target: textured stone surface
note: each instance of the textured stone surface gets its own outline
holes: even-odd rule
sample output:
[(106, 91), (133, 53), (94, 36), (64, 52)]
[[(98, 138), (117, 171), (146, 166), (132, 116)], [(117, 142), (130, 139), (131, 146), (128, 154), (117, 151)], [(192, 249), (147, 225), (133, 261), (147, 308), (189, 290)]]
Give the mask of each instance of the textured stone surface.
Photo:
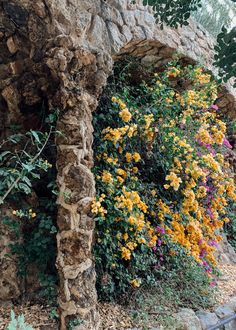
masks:
[(208, 312), (202, 311), (198, 311), (200, 312), (196, 312), (196, 314), (200, 321), (202, 329), (205, 330), (206, 330), (210, 327), (214, 325), (216, 325), (219, 320), (215, 313)]
[(10, 244), (16, 241), (16, 239), (12, 233), (10, 232), (8, 227), (2, 223), (4, 218), (5, 217), (10, 215), (10, 211), (5, 208), (1, 207), (0, 210), (1, 219), (0, 222), (0, 238), (1, 236), (0, 245), (0, 286), (1, 292), (0, 297), (0, 301), (7, 301), (13, 298), (18, 298), (20, 295), (20, 285), (19, 280), (17, 276), (17, 271), (16, 262), (14, 257), (9, 258), (10, 250), (9, 245)]
[(214, 311), (217, 316), (221, 319), (226, 317), (231, 316), (234, 314), (234, 310), (229, 307), (226, 305), (222, 305), (215, 309), (215, 311)]
[[(140, 0), (135, 6), (128, 0), (56, 0), (11, 0), (0, 3), (0, 127), (4, 128), (10, 124), (24, 124), (21, 110), (32, 108), (47, 100), (50, 109), (58, 108), (61, 112), (57, 128), (64, 134), (56, 140), (58, 148), (58, 184), (60, 193), (58, 200), (58, 220), (59, 232), (57, 236), (58, 250), (57, 265), (60, 279), (59, 302), (61, 321), (60, 329), (65, 330), (68, 320), (79, 317), (84, 321), (82, 329), (97, 329), (99, 325), (96, 307), (95, 275), (93, 259), (91, 253), (94, 226), (90, 211), (90, 204), (95, 192), (94, 179), (90, 169), (93, 165), (92, 140), (92, 112), (96, 109), (97, 101), (108, 76), (112, 73), (113, 62), (127, 54), (138, 56), (146, 63), (158, 66), (164, 63), (177, 51), (189, 62), (199, 61), (212, 70), (213, 40), (194, 23), (174, 31), (168, 28), (161, 29), (155, 24), (150, 8), (143, 7)], [(219, 102), (231, 118), (235, 116), (235, 101), (232, 88), (228, 85), (220, 91)]]
[(181, 325), (179, 328), (179, 329), (184, 330), (198, 330), (202, 329), (200, 320), (199, 319), (195, 314), (193, 310), (185, 308), (183, 308), (176, 314), (176, 318), (179, 322), (180, 320)]

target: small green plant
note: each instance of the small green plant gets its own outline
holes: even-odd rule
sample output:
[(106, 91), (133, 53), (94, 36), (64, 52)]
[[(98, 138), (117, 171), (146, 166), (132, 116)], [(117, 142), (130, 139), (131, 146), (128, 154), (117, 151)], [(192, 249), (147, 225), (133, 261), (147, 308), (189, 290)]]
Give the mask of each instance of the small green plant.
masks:
[(58, 320), (59, 318), (58, 310), (56, 308), (52, 308), (50, 312), (49, 316), (51, 319)]
[(209, 285), (209, 279), (206, 273), (193, 261), (184, 258), (177, 261), (174, 269), (166, 268), (159, 280), (154, 287), (152, 286), (147, 286), (140, 288), (132, 295), (127, 307), (135, 321), (136, 327), (144, 329), (145, 327), (150, 328), (149, 326), (156, 327), (162, 326), (163, 328), (168, 330), (177, 328), (177, 321), (173, 314), (181, 308), (191, 308), (194, 310), (201, 308), (205, 309), (210, 308), (214, 305), (214, 300), (215, 288), (210, 286)]
[(68, 330), (74, 330), (75, 327), (83, 324), (83, 320), (77, 319), (73, 319), (75, 320), (70, 320), (68, 324)]
[(11, 312), (11, 320), (9, 324), (6, 329), (9, 330), (34, 330), (32, 326), (28, 325), (25, 321), (24, 316), (23, 314), (17, 317), (16, 316), (13, 310)]

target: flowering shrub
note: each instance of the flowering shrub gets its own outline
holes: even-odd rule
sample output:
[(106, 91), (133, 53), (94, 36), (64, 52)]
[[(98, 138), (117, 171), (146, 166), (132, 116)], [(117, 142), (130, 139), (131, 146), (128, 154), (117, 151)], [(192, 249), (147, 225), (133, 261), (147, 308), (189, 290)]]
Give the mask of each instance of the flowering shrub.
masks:
[(224, 224), (228, 222), (229, 202), (236, 199), (235, 189), (228, 163), (224, 156), (225, 151), (231, 147), (226, 137), (226, 125), (220, 118), (220, 111), (214, 103), (217, 97), (217, 85), (210, 75), (204, 72), (202, 68), (190, 66), (182, 67), (176, 62), (168, 63), (165, 71), (154, 75), (152, 83), (132, 87), (124, 84), (118, 89), (109, 102), (96, 113), (94, 118), (95, 136), (94, 148), (95, 154), (94, 172), (97, 186), (97, 195), (92, 204), (92, 211), (96, 216), (96, 237), (95, 252), (99, 286), (105, 294), (125, 291), (128, 286), (137, 287), (146, 282), (155, 283), (155, 276), (169, 263), (174, 263), (181, 256), (186, 255), (209, 273), (216, 264), (214, 254), (217, 244), (221, 239), (220, 231)]

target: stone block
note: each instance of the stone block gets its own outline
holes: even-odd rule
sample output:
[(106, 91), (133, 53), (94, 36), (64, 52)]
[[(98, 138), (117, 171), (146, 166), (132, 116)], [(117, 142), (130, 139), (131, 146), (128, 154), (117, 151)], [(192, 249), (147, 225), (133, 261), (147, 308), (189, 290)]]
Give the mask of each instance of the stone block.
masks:
[(226, 305), (222, 305), (215, 309), (215, 311), (214, 311), (217, 316), (221, 319), (226, 317), (231, 316), (234, 314), (234, 310), (228, 306)]
[(197, 316), (195, 314), (193, 310), (185, 308), (183, 308), (176, 314), (176, 318), (181, 324), (182, 325), (178, 328), (182, 330), (201, 330), (201, 323)]
[(216, 325), (219, 319), (218, 318), (216, 314), (214, 313), (203, 311), (197, 311), (196, 314), (200, 321), (202, 329), (205, 330), (206, 330), (210, 327)]

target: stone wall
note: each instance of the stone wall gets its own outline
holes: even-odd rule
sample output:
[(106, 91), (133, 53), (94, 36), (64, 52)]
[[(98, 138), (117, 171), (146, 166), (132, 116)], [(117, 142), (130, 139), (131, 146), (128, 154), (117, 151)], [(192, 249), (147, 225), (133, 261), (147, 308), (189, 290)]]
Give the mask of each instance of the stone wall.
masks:
[[(111, 74), (114, 61), (126, 54), (138, 56), (143, 63), (161, 65), (170, 59), (177, 50), (187, 62), (198, 62), (212, 70), (213, 42), (210, 36), (193, 22), (187, 27), (172, 30), (168, 28), (161, 30), (155, 23), (151, 10), (139, 4), (134, 5), (128, 0), (40, 0), (36, 1), (26, 0), (0, 0), (0, 108), (2, 135), (7, 134), (7, 127), (13, 123), (25, 123), (24, 108), (35, 108), (46, 98), (50, 109), (60, 108), (60, 116), (57, 128), (64, 134), (57, 139), (58, 157), (57, 163), (58, 173), (58, 184), (60, 192), (58, 200), (58, 222), (59, 232), (57, 236), (58, 250), (57, 264), (60, 280), (59, 298), (61, 329), (65, 329), (69, 319), (75, 317), (83, 320), (83, 325), (77, 329), (97, 329), (99, 322), (96, 306), (95, 274), (94, 263), (91, 252), (94, 224), (89, 205), (95, 193), (95, 184), (91, 169), (93, 165), (92, 138), (92, 112), (96, 109), (97, 101), (108, 76)], [(235, 103), (234, 92), (229, 84), (220, 91), (218, 103), (231, 117), (235, 117)], [(0, 272), (2, 266), (5, 262), (0, 262)], [(64, 195), (71, 197), (65, 200)]]

